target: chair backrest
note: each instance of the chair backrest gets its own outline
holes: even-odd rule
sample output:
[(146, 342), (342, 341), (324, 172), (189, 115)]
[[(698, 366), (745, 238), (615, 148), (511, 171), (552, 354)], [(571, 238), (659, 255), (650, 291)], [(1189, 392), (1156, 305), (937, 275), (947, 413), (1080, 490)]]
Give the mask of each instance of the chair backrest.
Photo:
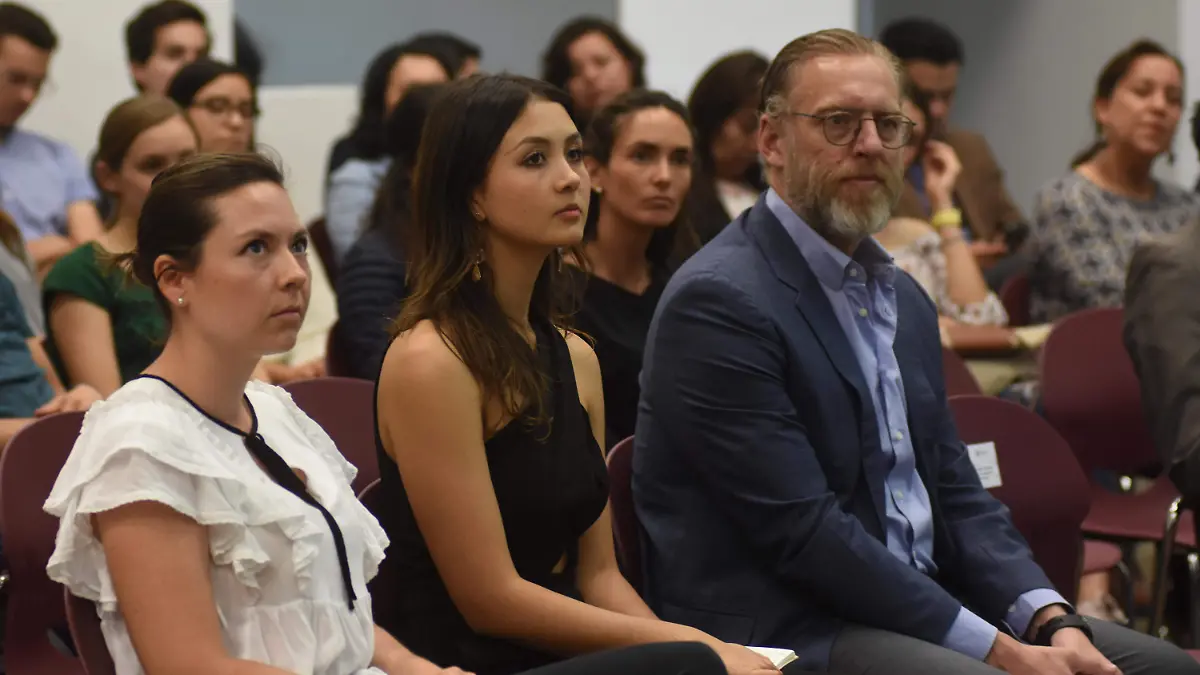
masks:
[(634, 508), (631, 485), (632, 477), (632, 464), (634, 448), (633, 437), (629, 437), (616, 444), (609, 453), (607, 460), (610, 488), (610, 502), (618, 560), (624, 574), (634, 589), (641, 592), (642, 567), (638, 520)]
[(1085, 310), (1068, 316), (1057, 322), (1042, 348), (1040, 369), (1041, 373), (1042, 404), (1046, 419), (1065, 438), (1085, 470), (1103, 469), (1125, 474), (1137, 474), (1156, 470), (1159, 462), (1143, 412), (1139, 382), (1122, 340), (1123, 311), (1117, 307)]
[(320, 216), (311, 222), (308, 226), (309, 235), (322, 265), (331, 284), (336, 281), (339, 267), (328, 231), (325, 216)]
[(961, 439), (968, 444), (992, 442), (995, 446), (1002, 484), (992, 489), (992, 494), (1009, 508), (1015, 526), (1028, 542), (1036, 560), (1061, 594), (1070, 602), (1074, 602), (1082, 563), (1082, 537), (1080, 527), (1090, 508), (1090, 494), (1087, 479), (1066, 442), (1051, 426), (1034, 412), (1012, 402), (985, 396), (960, 396), (951, 398), (949, 402)]
[(981, 394), (982, 392), (978, 382), (967, 366), (963, 358), (951, 349), (942, 347), (943, 373), (947, 396)]
[(57, 519), (43, 511), (43, 506), (80, 432), (84, 413), (75, 412), (52, 415), (32, 422), (12, 437), (0, 460), (0, 532), (10, 577), (5, 589), (9, 595), (4, 643), (5, 668), (8, 673), (43, 672), (47, 667), (62, 668), (64, 673), (81, 672), (81, 663), (57, 651), (49, 639), (49, 631), (67, 627), (62, 597), (63, 588), (47, 576), (46, 567), (54, 548), (59, 523)]
[(359, 379), (335, 377), (325, 377), (298, 381), (284, 385), (298, 406), (326, 431), (349, 462), (358, 468), (358, 474), (352, 486), (357, 493), (379, 477), (379, 472), (375, 441), (374, 416), (374, 383)]
[(69, 590), (64, 588), (64, 601), (65, 611), (73, 641), (82, 661), (86, 675), (116, 675), (115, 667), (105, 641), (95, 603), (71, 594)]
[(1029, 274), (1023, 271), (1010, 276), (1003, 284), (1000, 291), (1000, 299), (1009, 317), (1009, 325), (1013, 327), (1026, 326), (1030, 324), (1030, 302), (1031, 288)]

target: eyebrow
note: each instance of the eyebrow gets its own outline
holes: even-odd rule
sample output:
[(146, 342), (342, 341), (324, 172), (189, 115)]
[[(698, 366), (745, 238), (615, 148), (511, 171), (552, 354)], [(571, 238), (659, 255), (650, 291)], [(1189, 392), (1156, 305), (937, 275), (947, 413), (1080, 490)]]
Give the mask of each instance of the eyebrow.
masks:
[[(514, 152), (526, 146), (533, 145), (552, 145), (552, 141), (546, 137), (538, 136), (528, 136), (519, 141), (510, 152)], [(581, 142), (581, 133), (575, 132), (564, 139), (564, 145)]]

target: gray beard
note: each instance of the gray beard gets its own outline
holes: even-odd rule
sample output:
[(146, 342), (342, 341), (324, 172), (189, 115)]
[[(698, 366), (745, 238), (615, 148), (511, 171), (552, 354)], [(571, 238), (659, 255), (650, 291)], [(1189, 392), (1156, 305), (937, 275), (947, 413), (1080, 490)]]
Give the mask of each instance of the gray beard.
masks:
[(834, 195), (824, 195), (818, 183), (821, 177), (817, 176), (814, 167), (797, 167), (785, 173), (784, 180), (787, 192), (787, 200), (811, 228), (827, 240), (850, 242), (856, 242), (879, 232), (885, 227), (900, 196), (900, 189), (893, 190), (885, 183), (866, 202), (855, 207)]

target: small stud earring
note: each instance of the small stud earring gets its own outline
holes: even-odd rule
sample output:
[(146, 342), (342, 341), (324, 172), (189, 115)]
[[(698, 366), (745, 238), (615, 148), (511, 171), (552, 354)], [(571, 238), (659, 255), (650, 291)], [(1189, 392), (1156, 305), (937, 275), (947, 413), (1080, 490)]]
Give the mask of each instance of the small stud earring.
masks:
[(477, 208), (472, 208), (472, 215), (476, 220), (481, 222), (485, 220), (484, 214)]
[(598, 195), (602, 195), (603, 193), (603, 188), (599, 186), (594, 186), (593, 191)]
[(177, 303), (179, 306), (183, 306), (185, 302), (184, 297), (181, 296), (177, 298)]

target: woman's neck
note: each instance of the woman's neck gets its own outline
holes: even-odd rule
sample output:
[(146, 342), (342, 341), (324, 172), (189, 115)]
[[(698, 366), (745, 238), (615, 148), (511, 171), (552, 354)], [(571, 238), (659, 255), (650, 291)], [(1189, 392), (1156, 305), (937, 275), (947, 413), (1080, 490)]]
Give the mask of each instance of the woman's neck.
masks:
[(502, 310), (518, 331), (532, 343), (535, 339), (529, 316), (533, 292), (539, 274), (548, 257), (545, 252), (522, 250), (495, 242), (486, 253), (486, 264), (490, 269), (493, 292)]
[(1156, 191), (1155, 183), (1151, 175), (1151, 169), (1155, 158), (1132, 152), (1119, 146), (1106, 146), (1089, 162), (1082, 167), (1088, 169), (1089, 177), (1105, 189), (1123, 196), (1144, 199), (1152, 199)]
[(181, 331), (174, 330), (160, 355), (145, 372), (168, 380), (207, 413), (219, 420), (244, 431), (249, 429), (249, 415), (242, 404), (243, 393), (260, 358), (250, 355), (232, 355), (217, 348), (197, 336), (192, 337)]
[(131, 251), (136, 247), (137, 233), (137, 219), (121, 216), (101, 235), (101, 242), (105, 249), (111, 253), (119, 254)]
[(615, 214), (612, 210), (601, 207), (598, 215), (595, 238), (586, 245), (586, 255), (593, 275), (634, 293), (641, 293), (650, 284), (651, 272), (646, 254), (655, 230), (631, 223)]

